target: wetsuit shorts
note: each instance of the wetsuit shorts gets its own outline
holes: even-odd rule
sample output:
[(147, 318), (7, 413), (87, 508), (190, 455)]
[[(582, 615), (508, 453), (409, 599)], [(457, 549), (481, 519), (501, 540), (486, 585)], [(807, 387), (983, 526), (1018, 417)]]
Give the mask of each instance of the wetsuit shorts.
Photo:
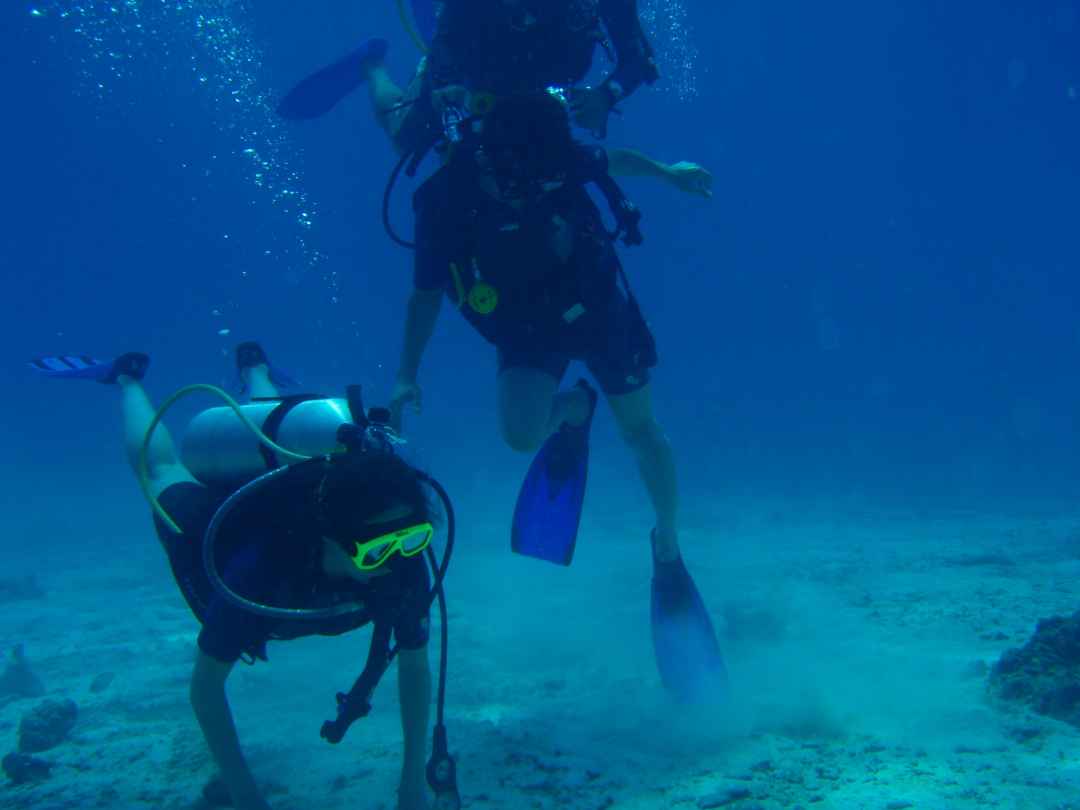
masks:
[(500, 373), (511, 368), (527, 368), (546, 372), (561, 381), (572, 359), (583, 361), (605, 394), (611, 396), (627, 395), (644, 387), (650, 382), (650, 369), (657, 364), (652, 333), (638, 310), (621, 291), (613, 295), (606, 310), (601, 313), (593, 313), (592, 327), (583, 344), (585, 350), (571, 352), (551, 349), (535, 344), (499, 345), (498, 350), (498, 367)]

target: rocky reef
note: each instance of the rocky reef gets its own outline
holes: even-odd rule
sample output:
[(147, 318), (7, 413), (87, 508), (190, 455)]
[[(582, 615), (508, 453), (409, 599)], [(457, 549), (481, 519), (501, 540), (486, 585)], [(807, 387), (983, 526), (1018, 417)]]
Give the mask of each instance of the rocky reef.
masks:
[(23, 717), (19, 726), (19, 753), (39, 753), (55, 747), (64, 741), (76, 723), (78, 712), (76, 704), (71, 699), (55, 700), (45, 700)]
[(989, 680), (990, 693), (997, 699), (1011, 703), (1022, 704), (1038, 714), (1054, 718), (1080, 728), (1080, 610), (1068, 617), (1051, 617), (1039, 621), (1032, 637), (1023, 647), (1007, 650), (991, 669)]

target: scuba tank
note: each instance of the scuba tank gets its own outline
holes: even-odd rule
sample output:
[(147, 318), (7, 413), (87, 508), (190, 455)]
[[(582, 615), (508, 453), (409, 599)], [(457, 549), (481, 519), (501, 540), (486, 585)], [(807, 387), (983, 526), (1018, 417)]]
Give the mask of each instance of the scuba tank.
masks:
[[(249, 481), (286, 462), (256, 436), (233, 408), (224, 406), (207, 409), (195, 416), (184, 435), (181, 452), (182, 462), (200, 482), (211, 487), (230, 487)], [(239, 411), (266, 436), (280, 445), (305, 456), (323, 455), (339, 449), (338, 430), (353, 421), (348, 400), (315, 395), (298, 396), (261, 400), (239, 406)]]

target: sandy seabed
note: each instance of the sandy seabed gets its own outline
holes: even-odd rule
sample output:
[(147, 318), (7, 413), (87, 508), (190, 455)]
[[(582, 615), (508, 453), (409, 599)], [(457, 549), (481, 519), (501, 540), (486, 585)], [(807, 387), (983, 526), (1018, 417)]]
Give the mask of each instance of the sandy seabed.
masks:
[[(722, 636), (732, 682), (726, 702), (707, 708), (674, 705), (662, 691), (654, 668), (648, 626), (649, 566), (640, 507), (602, 509), (616, 502), (594, 491), (574, 566), (564, 570), (505, 552), (505, 526), (466, 521), (449, 583), (451, 642), (448, 723), (465, 807), (593, 810), (683, 808), (866, 810), (1072, 810), (1080, 807), (1080, 730), (987, 699), (986, 672), (1003, 650), (1024, 644), (1039, 618), (1075, 612), (1080, 574), (1080, 514), (880, 511), (851, 507), (799, 509), (786, 502), (725, 502), (687, 516), (683, 550)], [(0, 808), (197, 808), (213, 769), (186, 698), (196, 627), (173, 585), (156, 543), (148, 539), (144, 550), (119, 560), (106, 543), (88, 543), (82, 553), (41, 560), (45, 598), (8, 602), (0, 616), (0, 641), (8, 647), (20, 642), (51, 697), (74, 699), (80, 719), (65, 743), (39, 755), (55, 764), (43, 782), (0, 786)], [(372, 715), (356, 724), (339, 747), (322, 742), (317, 730), (364, 663), (368, 634), (271, 644), (269, 665), (240, 666), (229, 687), (244, 746), (275, 810), (392, 809), (401, 755), (394, 673), (380, 685)], [(0, 697), (1, 754), (16, 749), (19, 719), (42, 699)], [(103, 672), (116, 676), (102, 691), (90, 687)]]

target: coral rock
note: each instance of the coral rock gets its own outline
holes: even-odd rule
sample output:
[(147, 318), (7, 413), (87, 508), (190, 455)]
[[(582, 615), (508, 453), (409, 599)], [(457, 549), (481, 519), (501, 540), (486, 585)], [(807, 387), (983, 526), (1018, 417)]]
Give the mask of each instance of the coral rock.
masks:
[(1037, 713), (1063, 721), (1080, 729), (1080, 611), (1069, 617), (1052, 617), (1040, 621), (1032, 638), (1021, 648), (1007, 650), (991, 670), (988, 688), (994, 696), (1005, 701), (1021, 703)]
[(46, 700), (22, 718), (19, 728), (19, 751), (23, 753), (36, 753), (51, 749), (63, 742), (75, 725), (78, 712), (76, 704), (70, 699), (63, 700)]

